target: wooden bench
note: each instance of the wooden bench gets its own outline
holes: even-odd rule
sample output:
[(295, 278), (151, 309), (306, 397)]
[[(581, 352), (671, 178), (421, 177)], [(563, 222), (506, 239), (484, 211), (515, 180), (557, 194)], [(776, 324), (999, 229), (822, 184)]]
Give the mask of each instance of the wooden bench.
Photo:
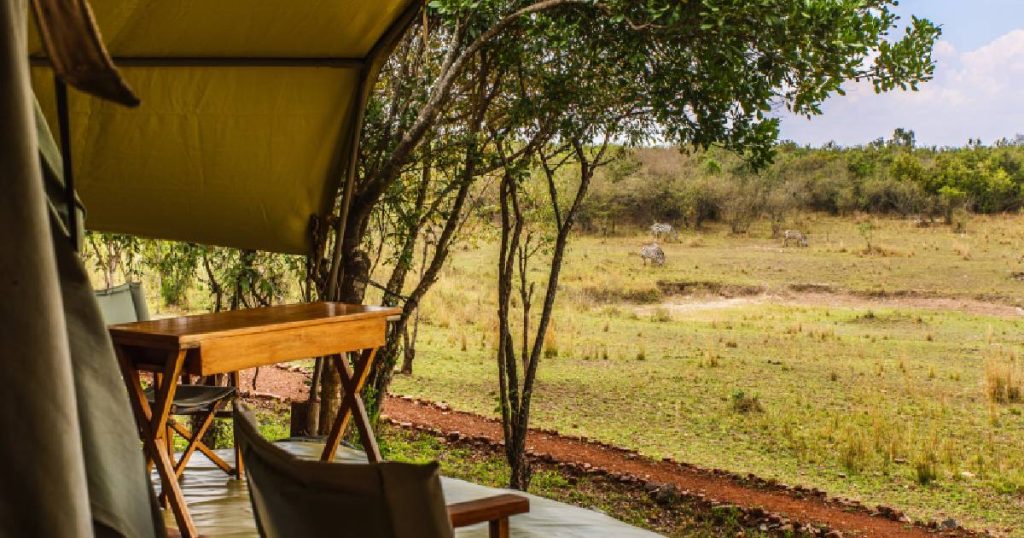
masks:
[(515, 515), (529, 512), (529, 499), (523, 496), (512, 494), (502, 494), (490, 497), (447, 505), (453, 528), (463, 527), (485, 522), (489, 522), (489, 538), (509, 538), (509, 517)]

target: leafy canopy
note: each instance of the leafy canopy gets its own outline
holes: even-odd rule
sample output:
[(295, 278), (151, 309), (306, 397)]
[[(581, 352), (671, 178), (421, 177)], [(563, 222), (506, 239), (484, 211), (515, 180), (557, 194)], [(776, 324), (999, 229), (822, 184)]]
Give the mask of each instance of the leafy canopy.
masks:
[(431, 0), (428, 5), (433, 15), (471, 37), (484, 35), (508, 18), (518, 18), (503, 35), (525, 43), (542, 41), (553, 58), (562, 50), (587, 51), (586, 70), (575, 75), (605, 88), (619, 100), (628, 99), (637, 107), (632, 117), (646, 117), (648, 122), (640, 122), (649, 138), (698, 148), (719, 145), (748, 154), (756, 165), (769, 161), (778, 135), (777, 111), (783, 108), (805, 116), (820, 114), (822, 102), (830, 96), (843, 93), (844, 82), (869, 81), (877, 92), (913, 89), (933, 76), (931, 49), (941, 30), (929, 20), (913, 17), (898, 37), (894, 37), (902, 23), (892, 11), (897, 0), (556, 0), (527, 1), (503, 0)]

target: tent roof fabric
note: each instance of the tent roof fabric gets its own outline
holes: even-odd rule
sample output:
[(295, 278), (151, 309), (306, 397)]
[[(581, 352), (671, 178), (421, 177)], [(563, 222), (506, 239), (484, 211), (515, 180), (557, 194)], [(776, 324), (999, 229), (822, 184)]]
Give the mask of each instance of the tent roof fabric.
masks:
[[(142, 100), (140, 108), (128, 109), (72, 91), (69, 106), (71, 151), (76, 187), (87, 210), (86, 225), (88, 229), (243, 248), (302, 254), (310, 252), (310, 217), (326, 215), (332, 208), (340, 182), (350, 170), (366, 98), (384, 57), (418, 7), (416, 0), (348, 0), (252, 3), (240, 1), (92, 0), (92, 7), (107, 47), (126, 79)], [(36, 35), (29, 39), (33, 87), (50, 125), (57, 125), (53, 75)]]

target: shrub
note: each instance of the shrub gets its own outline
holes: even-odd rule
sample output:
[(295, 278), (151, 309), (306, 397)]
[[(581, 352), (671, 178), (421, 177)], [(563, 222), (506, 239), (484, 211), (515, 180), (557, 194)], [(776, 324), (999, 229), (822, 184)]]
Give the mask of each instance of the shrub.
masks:
[(742, 414), (749, 414), (755, 412), (763, 412), (763, 407), (757, 395), (747, 395), (743, 390), (738, 390), (732, 394), (731, 403), (733, 410)]
[(651, 321), (656, 322), (668, 322), (672, 320), (671, 312), (665, 308), (659, 307), (654, 310), (651, 315)]

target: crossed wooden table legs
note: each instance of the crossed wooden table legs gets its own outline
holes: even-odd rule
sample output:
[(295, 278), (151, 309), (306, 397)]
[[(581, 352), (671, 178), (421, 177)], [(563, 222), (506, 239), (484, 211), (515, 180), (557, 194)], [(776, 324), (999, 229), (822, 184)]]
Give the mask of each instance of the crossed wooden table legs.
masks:
[(380, 462), (382, 458), (361, 396), (361, 392), (376, 354), (377, 348), (371, 348), (358, 353), (354, 361), (353, 369), (343, 355), (335, 355), (330, 358), (339, 373), (344, 394), (337, 415), (329, 433), (321, 457), (321, 461), (333, 461), (337, 448), (350, 420), (354, 418), (368, 460), (372, 463)]
[[(142, 387), (139, 365), (141, 358), (134, 357), (132, 348), (114, 345), (139, 430), (148, 469), (155, 463), (162, 487), (161, 499), (166, 499), (182, 535), (186, 538), (200, 536), (187, 508), (178, 479), (182, 475), (188, 456), (198, 448), (224, 470), (238, 477), (242, 475), (242, 463), (236, 450), (236, 469), (231, 469), (214, 453), (199, 441), (199, 437), (170, 419), (170, 413), (187, 354), (187, 349), (169, 351), (161, 370), (153, 371), (154, 402), (151, 406)], [(381, 462), (379, 449), (360, 393), (368, 376), (377, 348), (370, 348), (353, 354), (352, 366), (343, 354), (331, 357), (331, 361), (338, 370), (344, 394), (338, 413), (326, 441), (321, 460), (332, 461), (350, 420), (354, 420), (369, 462)], [(178, 466), (174, 462), (173, 446), (170, 441), (172, 429), (190, 441)]]

